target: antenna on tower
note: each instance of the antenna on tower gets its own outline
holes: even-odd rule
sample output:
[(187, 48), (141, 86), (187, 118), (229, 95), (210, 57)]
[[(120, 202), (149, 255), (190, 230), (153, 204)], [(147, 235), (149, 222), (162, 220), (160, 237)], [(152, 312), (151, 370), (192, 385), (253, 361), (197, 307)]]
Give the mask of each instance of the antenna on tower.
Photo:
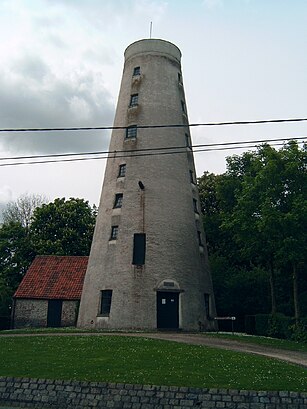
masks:
[(152, 20), (150, 23), (150, 40), (152, 37)]

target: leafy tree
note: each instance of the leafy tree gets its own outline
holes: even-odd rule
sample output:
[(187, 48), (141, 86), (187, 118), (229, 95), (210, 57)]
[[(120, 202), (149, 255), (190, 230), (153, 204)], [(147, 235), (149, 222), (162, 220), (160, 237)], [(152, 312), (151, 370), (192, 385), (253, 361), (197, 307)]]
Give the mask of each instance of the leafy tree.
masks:
[[(213, 278), (216, 294), (223, 293), (223, 300), (217, 299), (225, 307), (225, 298), (229, 307), (239, 311), (241, 306), (235, 307), (232, 299), (239, 300), (245, 314), (250, 314), (257, 302), (248, 302), (254, 297), (250, 290), (245, 293), (246, 302), (242, 301), (242, 290), (249, 281), (251, 290), (262, 288), (258, 302), (260, 313), (263, 306), (262, 298), (267, 286), (266, 273), (270, 283), (271, 310), (274, 314), (281, 305), (280, 295), (287, 296), (290, 276), (293, 283), (293, 300), (295, 316), (298, 321), (300, 314), (299, 298), (307, 293), (306, 277), (302, 274), (306, 263), (306, 227), (307, 221), (306, 196), (306, 147), (300, 148), (296, 142), (291, 142), (278, 151), (268, 145), (261, 146), (254, 152), (246, 152), (239, 156), (233, 156), (227, 159), (227, 171), (222, 175), (205, 174), (199, 179), (200, 195), (204, 217), (204, 224), (208, 242), (209, 255), (213, 269)], [(255, 274), (260, 279), (252, 278)], [(284, 308), (287, 308), (283, 299)]]
[(11, 303), (11, 299), (22, 278), (35, 256), (35, 254), (32, 243), (25, 228), (20, 223), (12, 222), (7, 224), (3, 224), (0, 229), (0, 314), (4, 315), (9, 314), (9, 310)]
[(35, 209), (40, 206), (47, 201), (45, 197), (41, 195), (35, 194), (24, 194), (19, 197), (16, 201), (12, 201), (8, 203), (2, 215), (3, 217), (4, 223), (8, 224), (11, 223), (20, 223), (24, 228), (28, 229), (31, 223), (32, 216)]
[(293, 295), (294, 313), (297, 324), (300, 317), (299, 292), (300, 273), (303, 273), (306, 262), (307, 234), (306, 235), (307, 219), (307, 151), (305, 146), (300, 150), (295, 142), (290, 142), (288, 146), (280, 151), (281, 157), (284, 167), (281, 179), (283, 184), (283, 211), (281, 216), (282, 228), (281, 233), (282, 239), (277, 253), (280, 263), (280, 269), (289, 268), (293, 283)]
[(304, 165), (306, 161), (306, 151), (304, 147), (301, 151), (296, 142), (291, 142), (278, 151), (268, 145), (263, 145), (254, 154), (251, 168), (252, 178), (248, 172), (242, 180), (242, 189), (230, 221), (224, 223), (236, 228), (235, 238), (240, 244), (245, 255), (266, 268), (270, 274), (272, 309), (272, 313), (276, 313), (277, 309), (276, 297), (276, 277), (277, 271), (281, 271), (282, 263), (286, 262), (292, 265), (295, 316), (299, 318), (298, 292), (297, 281), (297, 268), (298, 262), (304, 262), (304, 249), (306, 245), (306, 193), (307, 177)]
[(235, 178), (226, 174), (218, 175), (208, 172), (204, 172), (203, 176), (198, 179), (199, 194), (200, 194), (201, 209), (207, 238), (207, 243), (209, 254), (217, 253), (221, 255), (228, 255), (236, 250), (232, 244), (233, 237), (231, 237), (226, 229), (222, 230), (221, 227), (223, 221), (232, 210), (236, 201), (234, 196), (238, 184)]
[(31, 233), (37, 254), (72, 255), (87, 255), (89, 254), (95, 222), (96, 210), (95, 208), (92, 209), (88, 203), (82, 199), (71, 198), (68, 200), (57, 198), (52, 203), (44, 204), (35, 210), (33, 216), (31, 226)]
[(198, 179), (198, 186), (200, 198), (201, 207), (201, 211), (203, 216), (203, 220), (206, 230), (207, 247), (210, 254), (215, 251), (219, 251), (221, 248), (221, 233), (219, 229), (221, 222), (221, 206), (218, 193), (218, 188), (221, 180), (221, 176), (213, 174), (214, 173), (204, 172), (203, 176)]
[[(0, 228), (0, 315), (8, 315), (11, 303), (11, 299), (21, 280), (34, 258), (36, 254), (61, 255), (89, 255), (96, 214), (96, 207), (91, 208), (88, 203), (82, 199), (55, 199), (53, 203), (43, 204), (38, 200), (39, 205), (33, 212), (28, 205), (35, 202), (32, 196), (30, 201), (17, 200), (16, 205), (10, 205), (6, 215), (6, 221)], [(20, 206), (21, 202), (23, 205), (26, 201), (27, 206)]]

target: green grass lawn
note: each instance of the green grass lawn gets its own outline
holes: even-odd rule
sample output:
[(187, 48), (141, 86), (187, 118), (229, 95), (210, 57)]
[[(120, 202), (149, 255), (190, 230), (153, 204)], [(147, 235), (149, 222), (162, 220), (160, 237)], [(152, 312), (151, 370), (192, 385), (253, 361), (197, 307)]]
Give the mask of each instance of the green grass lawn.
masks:
[(144, 338), (109, 336), (66, 336), (0, 337), (0, 376), (28, 377), (54, 379), (63, 379), (163, 385), (229, 388), (237, 389), (307, 391), (307, 370), (301, 367), (276, 360), (254, 355), (212, 348)]
[[(236, 334), (226, 333), (206, 332), (208, 333), (201, 333), (205, 336), (215, 337), (220, 338), (265, 346), (280, 349), (290, 350), (302, 352), (307, 352), (307, 343), (302, 343), (288, 340), (272, 338), (261, 336), (257, 336), (234, 333)], [(2, 333), (3, 334), (32, 334), (55, 333), (83, 333), (81, 332), (90, 333), (108, 333), (108, 334), (124, 332), (129, 334), (129, 331), (109, 331), (81, 329), (73, 327), (64, 327), (62, 328), (30, 328), (26, 329), (6, 330), (0, 332), (0, 337)], [(147, 333), (142, 331), (138, 331), (142, 333)], [(134, 333), (137, 331), (130, 331)], [(198, 336), (200, 333), (197, 333)]]

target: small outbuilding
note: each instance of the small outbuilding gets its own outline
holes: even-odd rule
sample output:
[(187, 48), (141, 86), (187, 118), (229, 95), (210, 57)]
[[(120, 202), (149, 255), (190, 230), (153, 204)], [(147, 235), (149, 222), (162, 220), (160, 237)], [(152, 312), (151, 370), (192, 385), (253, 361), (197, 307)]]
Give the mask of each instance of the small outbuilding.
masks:
[(39, 327), (62, 327), (75, 326), (77, 321), (79, 307), (84, 279), (88, 262), (88, 256), (37, 256), (32, 263), (14, 295), (12, 322), (12, 328)]

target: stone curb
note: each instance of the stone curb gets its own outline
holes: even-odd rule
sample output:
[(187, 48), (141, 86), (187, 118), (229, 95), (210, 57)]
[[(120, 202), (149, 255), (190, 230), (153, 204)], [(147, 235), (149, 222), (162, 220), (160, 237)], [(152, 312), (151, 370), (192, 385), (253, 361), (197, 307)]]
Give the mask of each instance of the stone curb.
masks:
[(252, 391), (224, 389), (145, 385), (138, 385), (118, 383), (71, 381), (23, 378), (0, 377), (0, 405), (15, 407), (45, 409), (82, 409), (103, 408), (126, 409), (176, 409), (211, 408), (246, 409), (307, 409), (307, 393), (302, 392), (276, 391)]

